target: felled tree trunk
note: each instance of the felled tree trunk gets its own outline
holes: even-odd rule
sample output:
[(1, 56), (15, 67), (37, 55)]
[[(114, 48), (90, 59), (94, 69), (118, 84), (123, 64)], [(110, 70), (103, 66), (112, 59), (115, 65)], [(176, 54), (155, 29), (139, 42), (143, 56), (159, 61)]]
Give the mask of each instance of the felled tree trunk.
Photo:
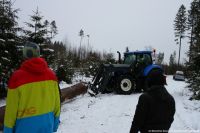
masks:
[[(87, 92), (87, 88), (85, 84), (83, 83), (79, 83), (75, 85), (73, 85), (73, 86), (61, 89), (61, 103), (65, 101), (66, 100), (72, 99), (73, 98), (81, 94), (83, 94)], [(3, 107), (0, 107), (0, 130), (4, 129), (3, 128), (4, 118), (5, 110), (5, 106), (1, 106)]]
[(4, 117), (5, 111), (5, 106), (1, 106), (3, 107), (0, 107), (0, 130), (4, 129), (3, 128)]
[(62, 89), (61, 90), (61, 103), (65, 101), (66, 100), (74, 98), (74, 97), (79, 95), (82, 94), (83, 94), (87, 92), (87, 88), (85, 84), (83, 83), (78, 83), (80, 84), (73, 85), (73, 86)]

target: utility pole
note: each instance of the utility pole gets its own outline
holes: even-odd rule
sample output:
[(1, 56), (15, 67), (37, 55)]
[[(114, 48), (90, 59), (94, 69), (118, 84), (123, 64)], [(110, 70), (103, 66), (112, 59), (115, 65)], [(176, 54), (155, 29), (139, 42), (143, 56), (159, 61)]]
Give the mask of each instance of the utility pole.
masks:
[(79, 33), (80, 38), (81, 36), (80, 43), (79, 53), (80, 55), (80, 59), (82, 59), (82, 55), (81, 46), (84, 35), (84, 31), (81, 29)]
[(87, 35), (88, 39), (88, 47), (90, 42), (89, 41), (90, 36), (89, 34)]
[(180, 56), (181, 46), (181, 42), (182, 34), (180, 37), (179, 50), (178, 63), (178, 67), (179, 69), (180, 60)]

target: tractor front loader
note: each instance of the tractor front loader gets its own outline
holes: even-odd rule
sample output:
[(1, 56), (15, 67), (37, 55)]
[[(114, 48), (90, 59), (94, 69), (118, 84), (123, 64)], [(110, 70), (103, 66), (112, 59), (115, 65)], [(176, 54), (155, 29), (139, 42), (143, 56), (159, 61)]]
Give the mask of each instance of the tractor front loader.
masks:
[[(136, 51), (134, 52), (128, 52), (124, 53), (124, 61), (120, 64), (103, 64), (99, 67), (98, 71), (89, 85), (88, 91), (90, 95), (97, 95), (99, 92), (104, 93), (110, 92), (114, 91), (119, 94), (126, 94), (124, 95), (130, 94), (134, 91), (144, 91), (146, 87), (145, 83), (146, 77), (147, 77), (149, 72), (153, 70), (158, 69), (162, 70), (163, 69), (159, 66), (152, 63), (152, 52), (150, 51)], [(119, 52), (118, 51), (120, 58), (121, 56)], [(119, 58), (119, 62), (120, 62), (121, 59)]]

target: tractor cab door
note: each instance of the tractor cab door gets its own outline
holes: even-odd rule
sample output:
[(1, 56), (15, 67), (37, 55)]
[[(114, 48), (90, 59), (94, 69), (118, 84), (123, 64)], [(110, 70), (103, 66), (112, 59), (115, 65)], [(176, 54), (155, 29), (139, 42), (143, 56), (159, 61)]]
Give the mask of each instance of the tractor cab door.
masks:
[(137, 61), (135, 68), (135, 70), (138, 76), (141, 76), (146, 66), (153, 64), (152, 63), (152, 61), (151, 54), (145, 53), (140, 53), (136, 54), (136, 63)]
[(145, 53), (141, 53), (136, 55), (136, 59), (138, 64), (143, 64), (141, 65), (147, 66), (151, 64), (152, 64), (152, 59), (150, 54)]
[(136, 58), (137, 62), (135, 66), (135, 70), (136, 76), (135, 74), (136, 80), (136, 91), (140, 92), (143, 88), (144, 91), (145, 87), (145, 83), (144, 80), (145, 82), (145, 77), (143, 75), (144, 69), (148, 66), (152, 64), (152, 60), (151, 55), (150, 53), (137, 53)]

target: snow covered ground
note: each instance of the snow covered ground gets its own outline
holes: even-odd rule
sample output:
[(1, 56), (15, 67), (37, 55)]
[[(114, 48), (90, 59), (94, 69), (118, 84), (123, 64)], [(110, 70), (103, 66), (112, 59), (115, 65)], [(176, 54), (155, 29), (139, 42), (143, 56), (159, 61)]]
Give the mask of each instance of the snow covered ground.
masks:
[[(110, 94), (101, 94), (96, 97), (91, 97), (87, 94), (79, 96), (70, 101), (66, 102), (62, 105), (61, 112), (61, 122), (57, 133), (129, 133), (130, 128), (131, 124), (135, 111), (136, 106), (138, 101), (138, 97), (142, 94), (119, 95), (112, 93)], [(200, 101), (192, 101), (188, 100), (192, 94), (186, 87), (188, 85), (184, 82), (180, 81), (174, 81), (171, 76), (167, 76), (167, 81), (168, 85), (166, 87), (168, 91), (172, 94), (175, 99), (176, 103), (176, 112), (174, 117), (175, 119), (170, 129), (170, 133), (200, 133)], [(73, 81), (73, 85), (77, 83), (81, 81), (87, 82), (91, 80), (90, 78), (81, 77), (77, 75)], [(72, 85), (67, 84), (63, 82), (59, 85), (63, 88), (67, 87)], [(5, 100), (0, 101), (0, 105), (5, 104)]]
[(175, 119), (172, 125), (171, 130), (172, 131), (182, 132), (185, 131), (185, 133), (196, 132), (200, 133), (200, 101), (193, 100), (193, 101), (188, 100), (192, 94), (188, 89), (186, 86), (188, 85), (184, 82), (178, 81), (174, 81), (172, 78), (172, 76), (169, 76), (168, 79), (168, 86), (166, 86), (168, 90), (173, 96), (175, 99), (176, 104), (176, 108)]
[(5, 98), (3, 99), (1, 99), (0, 102), (0, 107), (5, 105), (6, 103), (4, 102), (6, 102)]
[[(141, 94), (123, 95), (119, 95), (111, 93), (112, 94), (101, 94), (96, 97), (91, 97), (87, 94), (80, 96), (69, 102), (64, 104), (61, 111), (61, 123), (57, 133), (128, 133), (130, 129), (131, 124), (134, 114), (137, 102), (138, 102), (138, 98)], [(176, 108), (175, 119), (171, 127), (170, 133), (178, 132), (176, 133), (200, 133), (200, 101), (192, 101), (188, 100), (192, 93), (186, 87), (187, 83), (179, 81), (173, 81), (172, 76), (168, 76), (167, 79), (168, 84), (166, 87), (169, 92), (174, 96), (176, 103)]]

